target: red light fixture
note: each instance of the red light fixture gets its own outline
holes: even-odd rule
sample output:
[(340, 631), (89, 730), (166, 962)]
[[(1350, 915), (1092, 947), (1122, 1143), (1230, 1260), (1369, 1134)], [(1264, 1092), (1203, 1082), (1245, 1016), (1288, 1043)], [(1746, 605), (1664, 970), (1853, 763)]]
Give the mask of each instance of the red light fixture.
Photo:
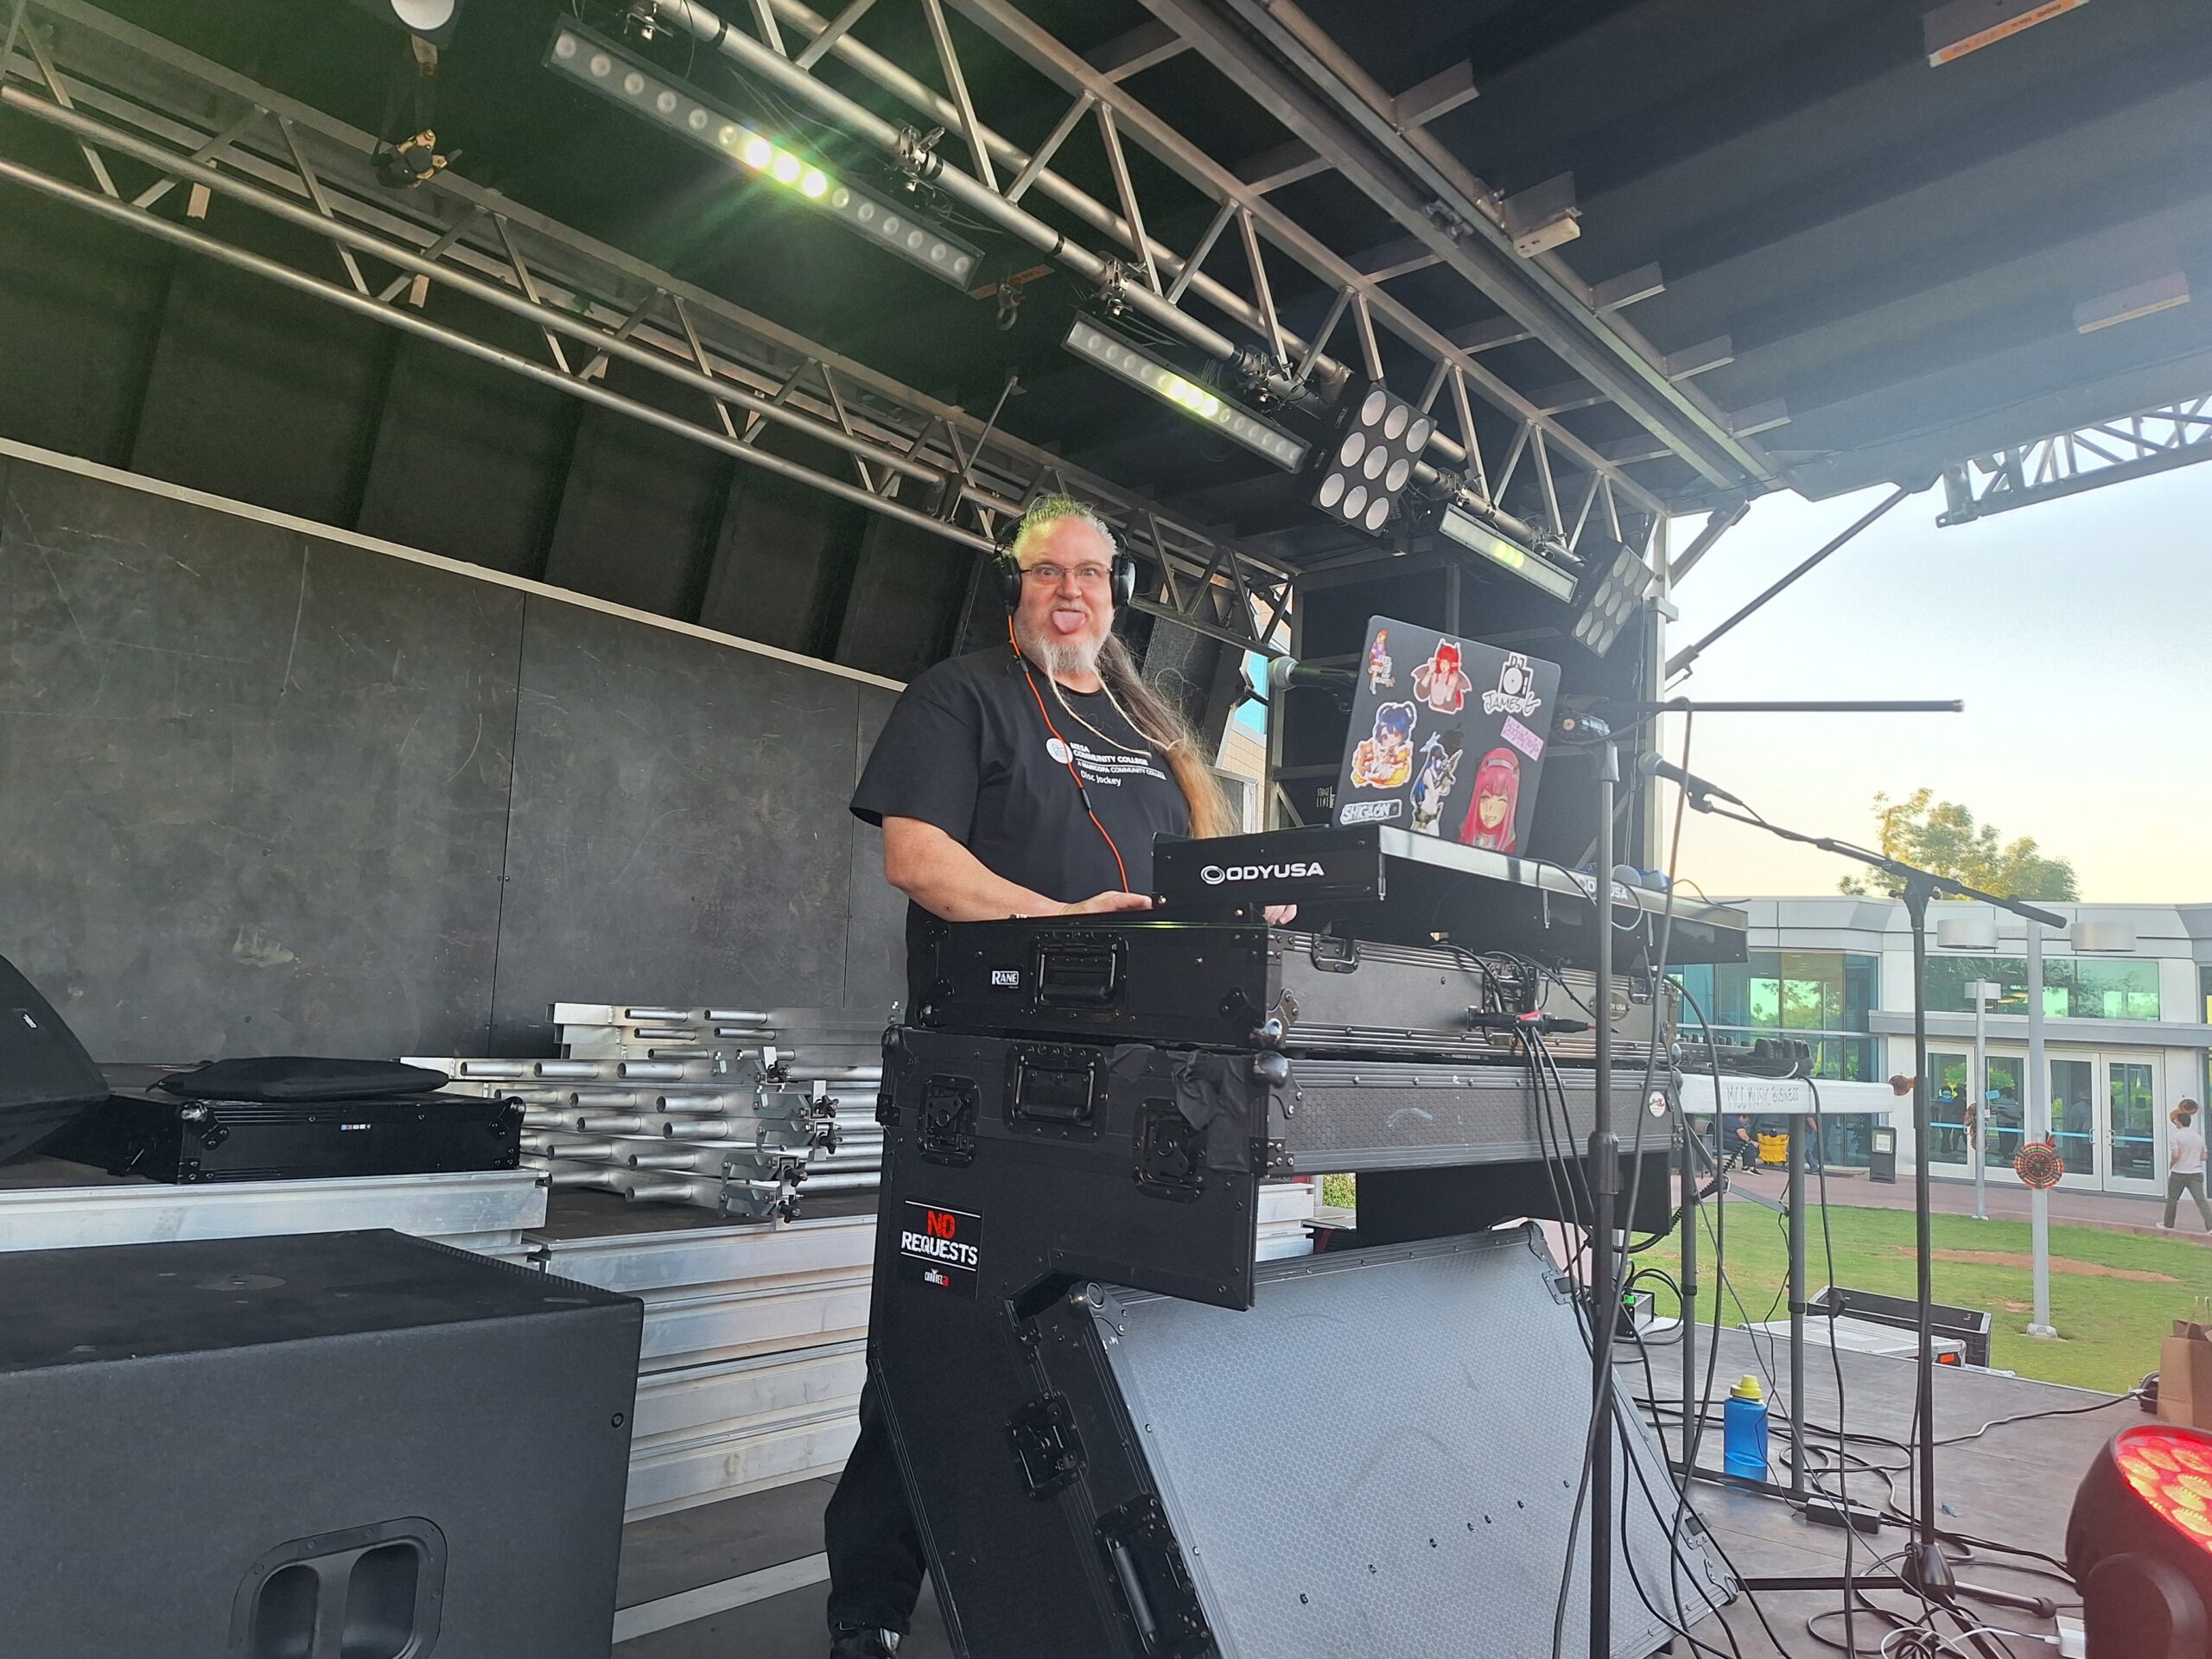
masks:
[(2212, 1659), (2212, 1433), (2168, 1423), (2123, 1428), (2104, 1448), (2081, 1483), (2069, 1521), (2066, 1559), (2083, 1597), (2088, 1659)]

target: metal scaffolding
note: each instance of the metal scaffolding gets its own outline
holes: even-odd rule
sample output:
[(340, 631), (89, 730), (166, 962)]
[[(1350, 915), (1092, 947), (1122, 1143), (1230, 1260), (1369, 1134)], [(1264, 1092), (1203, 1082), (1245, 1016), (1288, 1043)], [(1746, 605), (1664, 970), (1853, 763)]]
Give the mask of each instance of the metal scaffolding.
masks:
[(1937, 522), (1945, 526), (1966, 524), (1993, 515), (2212, 459), (2212, 395), (2049, 436), (1948, 467), (1943, 474), (1947, 505)]
[[(1034, 152), (1010, 142), (983, 117), (940, 0), (925, 0), (943, 92), (859, 38), (872, 0), (857, 0), (830, 20), (798, 0), (755, 0), (751, 30), (693, 0), (645, 0), (660, 21), (688, 32), (739, 68), (928, 181), (957, 204), (1090, 283), (1107, 306), (1125, 308), (1279, 395), (1385, 374), (1379, 330), (1407, 346), (1426, 365), (1423, 385), (1398, 389), (1426, 410), (1450, 403), (1428, 448), (1425, 482), (1449, 472), (1474, 510), (1497, 517), (1509, 533), (1573, 547), (1595, 525), (1618, 541), (1643, 539), (1622, 518), (1656, 518), (1666, 506), (1617, 459), (1561, 423), (1562, 410), (1510, 385), (1483, 361), (1484, 352), (1531, 338), (1552, 348), (1582, 378), (1572, 409), (1614, 403), (1647, 432), (1622, 447), (1635, 461), (1675, 456), (1718, 488), (1758, 493), (1777, 481), (1772, 467), (1614, 314), (1662, 285), (1654, 272), (1588, 289), (1549, 255), (1539, 264), (1514, 250), (1503, 200), (1455, 163), (1440, 195), (1386, 182), (1396, 159), (1339, 122), (1308, 112), (1317, 98), (1241, 36), (1222, 35), (1200, 9), (1150, 0), (1157, 22), (1088, 54), (1077, 52), (1009, 0), (951, 0), (952, 6), (1071, 100)], [(1151, 63), (1194, 47), (1242, 96), (1255, 92), (1296, 137), (1290, 151), (1233, 164), (1209, 155), (1131, 92), (1127, 79)], [(1286, 182), (1337, 171), (1384, 207), (1408, 232), (1394, 258), (1347, 259), (1270, 199)], [(1451, 332), (1390, 291), (1390, 280), (1434, 265), (1451, 270), (1505, 314), (1493, 324)], [(1127, 156), (1139, 146), (1212, 207), (1206, 228), (1186, 250), (1172, 247), (1147, 228), (1166, 216), (1147, 207)], [(1311, 338), (1286, 324), (1274, 300), (1287, 262), (1336, 296)], [(1101, 202), (1050, 164), (1087, 127), (1096, 131), (1118, 200)], [(868, 103), (821, 78), (832, 61), (865, 84)], [(1477, 432), (1476, 402), (1508, 417), (1504, 440)], [(1232, 283), (1206, 272), (1235, 228)], [(1504, 499), (1518, 477), (1536, 505), (1506, 513)], [(924, 145), (914, 118), (948, 135), (936, 150)], [(1447, 86), (1424, 94), (1423, 111), (1450, 106)], [(1047, 203), (1077, 229), (1040, 217), (1029, 202)]]
[[(1267, 651), (1290, 603), (1291, 570), (1164, 510), (1141, 492), (1122, 488), (629, 256), (443, 171), (420, 189), (397, 194), (374, 182), (370, 137), (76, 0), (18, 0), (6, 13), (0, 94), (7, 109), (58, 128), (74, 140), (92, 183), (77, 183), (22, 157), (0, 154), (0, 179), (455, 350), (979, 551), (1037, 494), (1065, 492), (1094, 502), (1121, 534), (1145, 575), (1136, 607), (1241, 647)], [(289, 263), (227, 237), (244, 227), (236, 215), (207, 216), (212, 194), (234, 200), (321, 238), (334, 259), (322, 271)], [(543, 336), (545, 357), (526, 357), (423, 310), (434, 285), (478, 302), (463, 317), (503, 312), (528, 320)], [(604, 376), (615, 358), (697, 394), (691, 413), (677, 413), (609, 388)], [(761, 444), (772, 426), (808, 440), (795, 455)], [(134, 195), (124, 194), (116, 168), (129, 162), (152, 176)]]

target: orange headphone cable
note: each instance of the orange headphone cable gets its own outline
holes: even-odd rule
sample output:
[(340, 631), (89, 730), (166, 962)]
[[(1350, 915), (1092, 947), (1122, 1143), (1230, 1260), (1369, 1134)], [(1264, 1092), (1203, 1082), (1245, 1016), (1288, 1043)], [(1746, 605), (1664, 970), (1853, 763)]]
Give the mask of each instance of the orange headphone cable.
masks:
[[(1053, 722), (1035, 683), (1033, 667), (1019, 650), (1018, 642), (1014, 644), (1017, 658), (1022, 663), (1026, 679), (1048, 733), (1070, 755), (1065, 764), (1088, 816), (1106, 842), (1115, 860), (1123, 892), (1131, 892), (1124, 861), (1116, 842), (1097, 817), (1088, 798), (1087, 790), (1073, 761), (1072, 752)], [(1008, 621), (1009, 639), (1013, 640), (1012, 623)]]

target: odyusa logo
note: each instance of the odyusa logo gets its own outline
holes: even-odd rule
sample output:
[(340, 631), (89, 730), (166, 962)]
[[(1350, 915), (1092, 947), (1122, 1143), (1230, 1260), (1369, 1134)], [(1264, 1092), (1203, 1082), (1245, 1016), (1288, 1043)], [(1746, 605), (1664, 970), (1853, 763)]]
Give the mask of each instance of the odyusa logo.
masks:
[(1205, 866), (1199, 872), (1201, 880), (1211, 887), (1235, 881), (1319, 877), (1325, 874), (1323, 868), (1319, 862), (1294, 861), (1289, 863), (1231, 867)]

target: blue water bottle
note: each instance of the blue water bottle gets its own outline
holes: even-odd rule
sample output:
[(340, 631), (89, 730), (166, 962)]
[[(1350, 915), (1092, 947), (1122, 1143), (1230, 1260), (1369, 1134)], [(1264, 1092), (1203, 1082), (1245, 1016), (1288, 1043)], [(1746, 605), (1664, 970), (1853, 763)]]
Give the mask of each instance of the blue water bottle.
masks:
[(1768, 1408), (1758, 1377), (1746, 1374), (1732, 1390), (1725, 1409), (1724, 1469), (1728, 1476), (1764, 1482), (1769, 1475), (1769, 1431)]

